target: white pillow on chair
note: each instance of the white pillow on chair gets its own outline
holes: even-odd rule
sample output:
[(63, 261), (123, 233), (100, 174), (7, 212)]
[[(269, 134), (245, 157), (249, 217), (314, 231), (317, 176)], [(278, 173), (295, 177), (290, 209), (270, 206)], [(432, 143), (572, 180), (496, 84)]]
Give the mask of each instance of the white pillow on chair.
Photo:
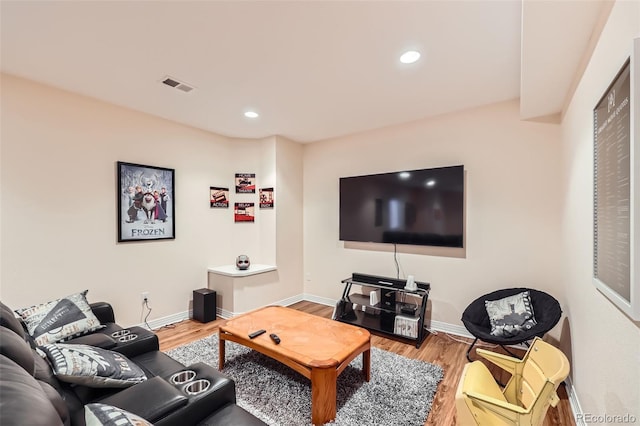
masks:
[(497, 337), (514, 337), (523, 331), (531, 329), (537, 323), (535, 319), (529, 291), (525, 291), (520, 293), (497, 300), (493, 301), (485, 301), (485, 305), (491, 324), (491, 334)]

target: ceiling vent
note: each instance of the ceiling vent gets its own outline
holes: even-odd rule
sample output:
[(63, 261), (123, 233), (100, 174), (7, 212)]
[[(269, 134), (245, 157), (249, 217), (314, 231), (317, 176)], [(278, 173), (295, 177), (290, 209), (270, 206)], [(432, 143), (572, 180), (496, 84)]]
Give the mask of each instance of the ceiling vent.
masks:
[(179, 90), (187, 93), (193, 90), (195, 88), (191, 86), (172, 77), (171, 77), (166, 76), (162, 81), (162, 83), (169, 86)]

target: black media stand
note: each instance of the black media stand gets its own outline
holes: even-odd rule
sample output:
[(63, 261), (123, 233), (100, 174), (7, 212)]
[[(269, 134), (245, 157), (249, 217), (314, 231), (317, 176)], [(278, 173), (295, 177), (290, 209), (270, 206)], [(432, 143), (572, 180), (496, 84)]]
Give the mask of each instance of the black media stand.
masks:
[[(353, 278), (348, 278), (342, 281), (345, 286), (341, 299), (337, 304), (333, 316), (334, 320), (359, 326), (395, 337), (399, 337), (414, 342), (418, 349), (428, 334), (424, 326), (424, 319), (430, 287), (430, 283), (416, 282), (418, 288), (414, 290), (405, 290), (403, 281), (395, 279), (357, 274), (353, 274)], [(358, 286), (360, 293), (356, 292), (352, 293), (352, 286)], [(371, 293), (376, 293), (372, 297)]]

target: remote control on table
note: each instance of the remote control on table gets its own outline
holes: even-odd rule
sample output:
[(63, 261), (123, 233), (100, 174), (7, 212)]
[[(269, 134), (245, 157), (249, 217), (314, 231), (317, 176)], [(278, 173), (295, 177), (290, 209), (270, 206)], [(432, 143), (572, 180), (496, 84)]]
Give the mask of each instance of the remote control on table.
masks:
[(270, 337), (274, 342), (275, 344), (279, 344), (281, 341), (279, 337), (276, 334), (272, 333), (271, 335), (270, 333)]
[(248, 335), (250, 339), (252, 339), (266, 332), (266, 330), (262, 329), (251, 333)]

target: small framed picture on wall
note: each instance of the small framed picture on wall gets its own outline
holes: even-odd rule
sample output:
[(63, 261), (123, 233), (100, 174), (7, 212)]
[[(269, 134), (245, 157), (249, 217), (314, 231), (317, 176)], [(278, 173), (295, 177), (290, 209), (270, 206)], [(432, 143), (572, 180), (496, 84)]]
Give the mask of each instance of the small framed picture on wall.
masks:
[(259, 191), (259, 207), (262, 209), (270, 208), (274, 208), (274, 188), (261, 188)]
[(234, 212), (234, 221), (238, 223), (239, 222), (251, 222), (251, 223), (255, 221), (255, 206), (253, 202), (247, 203), (235, 203)]
[(229, 188), (219, 187), (210, 187), (210, 208), (229, 208)]
[(236, 193), (240, 194), (244, 193), (249, 194), (255, 194), (256, 190), (256, 177), (255, 173), (235, 173), (235, 181)]

